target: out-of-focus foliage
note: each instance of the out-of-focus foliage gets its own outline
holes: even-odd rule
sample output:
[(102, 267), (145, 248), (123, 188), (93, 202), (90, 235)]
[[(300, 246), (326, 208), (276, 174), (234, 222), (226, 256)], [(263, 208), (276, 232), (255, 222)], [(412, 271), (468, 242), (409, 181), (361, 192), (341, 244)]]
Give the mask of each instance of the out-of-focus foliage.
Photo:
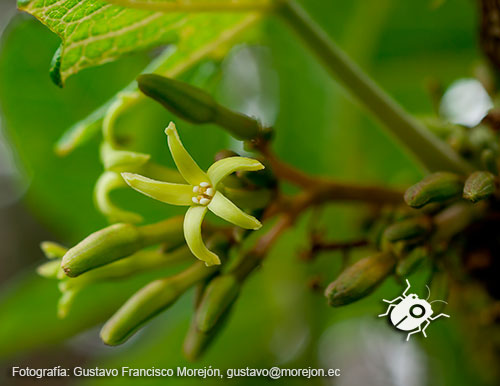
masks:
[[(91, 203), (93, 183), (101, 171), (97, 155), (97, 142), (91, 142), (65, 159), (58, 158), (52, 151), (54, 143), (66, 128), (92, 111), (132, 79), (151, 58), (145, 53), (75, 75), (63, 92), (51, 83), (47, 72), (52, 54), (58, 46), (57, 38), (35, 21), (24, 16), (13, 21), (4, 36), (0, 56), (0, 100), (6, 128), (32, 180), (26, 201), (38, 218), (69, 245), (105, 224)], [(338, 87), (308, 52), (279, 21), (272, 19), (262, 25), (271, 59), (267, 64), (279, 79), (279, 110), (276, 121), (276, 149), (282, 158), (308, 172), (336, 176), (355, 181), (377, 181), (394, 185), (415, 183), (421, 174), (402, 152)], [(399, 2), (388, 0), (375, 3), (313, 0), (302, 2), (312, 16), (392, 95), (413, 113), (426, 114), (433, 110), (427, 84), (434, 80), (446, 85), (454, 79), (470, 74), (478, 58), (474, 25), (474, 4), (464, 0), (449, 0), (439, 8), (432, 9), (429, 2)], [(329, 309), (322, 296), (308, 291), (307, 284), (313, 269), (332, 279), (341, 267), (340, 253), (326, 253), (309, 266), (295, 258), (308, 223), (305, 219), (279, 242), (261, 269), (249, 281), (220, 339), (197, 366), (231, 367), (314, 366), (318, 364), (318, 346), (324, 331), (335, 322), (363, 316), (374, 317), (384, 309), (379, 300), (397, 292), (399, 287), (392, 281), (387, 282), (372, 296), (344, 309)], [(57, 290), (53, 282), (40, 279), (30, 272), (5, 286), (0, 302), (0, 353), (3, 358), (57, 343), (104, 320), (130, 294), (144, 282), (142, 277), (116, 286), (111, 284), (82, 293), (82, 301), (66, 321), (56, 321)], [(138, 340), (132, 340), (119, 350), (96, 350), (89, 361), (100, 366), (171, 367), (186, 364), (179, 351), (191, 308), (189, 296), (149, 325)], [(463, 337), (457, 330), (455, 319), (429, 326), (429, 338), (420, 342), (435, 362), (430, 370), (439, 384), (460, 385), (479, 384), (469, 359), (462, 351)], [(132, 136), (140, 130), (149, 132), (137, 150), (147, 150), (158, 163), (170, 163), (162, 130), (172, 117), (153, 103), (145, 102), (120, 121), (122, 129)], [(220, 129), (213, 127), (195, 127), (183, 122), (183, 140), (205, 169), (216, 152), (231, 145), (231, 140)], [(320, 215), (332, 238), (352, 237), (360, 216), (357, 208), (342, 209), (335, 206)], [(185, 75), (184, 79), (207, 90), (222, 100), (224, 96), (218, 86), (221, 75), (219, 64), (206, 60)], [(116, 198), (124, 201), (131, 197), (148, 221), (158, 220), (179, 211), (127, 191)], [(83, 384), (154, 384), (154, 380), (119, 378), (115, 379), (86, 379)], [(276, 381), (288, 385), (305, 383), (300, 377)], [(193, 384), (194, 379), (176, 378), (169, 381), (173, 384)], [(97, 306), (91, 299), (102, 292), (109, 295)], [(239, 46), (229, 54), (233, 57), (252, 49)], [(232, 70), (228, 61), (222, 65), (223, 80)], [(413, 278), (415, 288), (422, 288), (424, 279), (423, 275)], [(249, 70), (238, 69), (240, 74), (249, 73), (256, 62), (247, 62)], [(238, 379), (239, 384), (255, 384), (255, 379)], [(37, 320), (35, 332), (32, 320)]]

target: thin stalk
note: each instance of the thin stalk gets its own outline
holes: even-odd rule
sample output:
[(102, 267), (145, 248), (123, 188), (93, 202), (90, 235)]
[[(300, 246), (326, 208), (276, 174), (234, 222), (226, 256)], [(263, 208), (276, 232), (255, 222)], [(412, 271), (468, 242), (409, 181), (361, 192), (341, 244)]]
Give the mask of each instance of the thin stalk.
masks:
[(286, 22), (304, 41), (317, 56), (326, 69), (344, 85), (375, 117), (379, 119), (396, 138), (411, 151), (420, 164), (431, 171), (444, 170), (460, 173), (467, 173), (471, 171), (471, 166), (450, 148), (431, 133), (419, 122), (410, 115), (386, 93), (353, 62), (306, 13), (294, 0), (284, 1), (277, 12)]

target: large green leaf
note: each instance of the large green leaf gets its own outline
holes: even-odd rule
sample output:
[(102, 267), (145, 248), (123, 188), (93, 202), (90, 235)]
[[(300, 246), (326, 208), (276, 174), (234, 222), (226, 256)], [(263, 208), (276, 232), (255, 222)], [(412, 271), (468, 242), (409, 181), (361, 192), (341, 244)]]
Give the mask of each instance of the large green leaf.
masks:
[(107, 0), (111, 3), (134, 8), (156, 10), (167, 12), (184, 11), (194, 12), (209, 11), (237, 11), (260, 10), (266, 10), (271, 7), (275, 0), (190, 0)]
[(62, 86), (67, 78), (83, 69), (115, 60), (125, 54), (174, 42), (181, 46), (186, 39), (192, 44), (190, 40), (202, 31), (218, 30), (221, 26), (226, 29), (229, 21), (238, 20), (243, 15), (233, 14), (223, 14), (167, 13), (145, 10), (130, 9), (99, 0), (18, 0), (19, 8), (35, 16), (62, 39), (62, 44), (54, 56), (51, 74), (55, 83)]

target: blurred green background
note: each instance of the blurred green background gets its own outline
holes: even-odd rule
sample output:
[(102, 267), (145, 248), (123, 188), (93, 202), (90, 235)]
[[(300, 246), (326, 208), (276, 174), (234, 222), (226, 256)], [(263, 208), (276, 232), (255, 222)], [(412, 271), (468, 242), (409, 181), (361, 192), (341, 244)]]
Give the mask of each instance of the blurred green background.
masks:
[[(376, 315), (383, 309), (382, 298), (394, 298), (401, 286), (391, 278), (370, 297), (345, 308), (329, 309), (323, 296), (307, 287), (315, 272), (322, 272), (323, 280), (332, 280), (341, 268), (341, 253), (324, 253), (313, 264), (300, 261), (297, 254), (305, 243), (305, 227), (310, 220), (324, 225), (333, 239), (356, 237), (364, 209), (351, 205), (333, 205), (321, 213), (310, 213), (280, 240), (262, 267), (246, 285), (227, 326), (203, 360), (190, 365), (181, 355), (181, 345), (191, 317), (192, 293), (156, 318), (126, 344), (117, 348), (105, 347), (98, 338), (99, 326), (124, 300), (156, 274), (146, 274), (124, 282), (96, 285), (81, 294), (67, 320), (61, 321), (56, 318), (57, 283), (36, 276), (35, 267), (45, 260), (37, 245), (48, 238), (70, 246), (107, 223), (92, 205), (93, 184), (101, 172), (97, 138), (63, 159), (53, 154), (54, 143), (67, 128), (99, 106), (136, 76), (151, 59), (153, 53), (143, 53), (75, 75), (62, 90), (51, 83), (48, 73), (51, 58), (59, 43), (58, 38), (33, 18), (14, 11), (14, 0), (0, 2), (0, 106), (2, 114), (0, 139), (0, 385), (37, 385), (44, 381), (9, 377), (10, 366), (49, 367), (57, 366), (143, 367), (210, 366), (219, 368), (308, 367), (341, 367), (343, 376), (338, 379), (289, 378), (278, 380), (243, 378), (223, 382), (245, 385), (265, 384), (406, 385), (488, 385), (487, 373), (473, 361), (468, 337), (457, 316), (431, 325), (428, 330), (429, 339), (419, 337), (408, 343)], [(268, 19), (260, 25), (260, 35), (249, 44), (235, 46), (223, 61), (205, 60), (182, 77), (188, 82), (203, 87), (228, 106), (258, 116), (276, 128), (275, 148), (282, 158), (308, 172), (349, 180), (403, 187), (415, 182), (421, 174), (411, 160), (331, 78), (279, 20)], [(302, 3), (314, 19), (381, 85), (412, 113), (422, 115), (434, 113), (429, 84), (447, 86), (456, 78), (469, 77), (481, 57), (477, 47), (477, 4), (471, 0), (417, 1), (378, 0), (370, 1), (309, 0)], [(121, 122), (125, 129), (142, 135), (141, 150), (149, 152), (158, 163), (171, 163), (162, 130), (172, 117), (151, 101), (136, 109)], [(215, 127), (201, 129), (176, 119), (186, 146), (204, 168), (210, 164), (216, 151), (236, 145), (224, 132)], [(217, 379), (176, 378), (167, 380), (147, 378), (72, 378), (51, 380), (49, 384), (126, 385), (217, 383)], [(149, 222), (178, 212), (127, 190), (115, 197), (122, 203), (143, 213)], [(424, 271), (411, 280), (421, 289), (428, 273)]]

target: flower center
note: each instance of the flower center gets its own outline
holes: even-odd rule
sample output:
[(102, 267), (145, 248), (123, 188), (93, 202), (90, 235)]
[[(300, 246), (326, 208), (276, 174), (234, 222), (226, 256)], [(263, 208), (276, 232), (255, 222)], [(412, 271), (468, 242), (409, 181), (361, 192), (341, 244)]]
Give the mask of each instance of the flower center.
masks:
[(193, 192), (197, 194), (197, 195), (192, 197), (192, 199), (193, 203), (203, 205), (208, 205), (210, 202), (215, 192), (214, 190), (209, 183), (205, 182), (201, 182), (198, 186), (193, 186)]

